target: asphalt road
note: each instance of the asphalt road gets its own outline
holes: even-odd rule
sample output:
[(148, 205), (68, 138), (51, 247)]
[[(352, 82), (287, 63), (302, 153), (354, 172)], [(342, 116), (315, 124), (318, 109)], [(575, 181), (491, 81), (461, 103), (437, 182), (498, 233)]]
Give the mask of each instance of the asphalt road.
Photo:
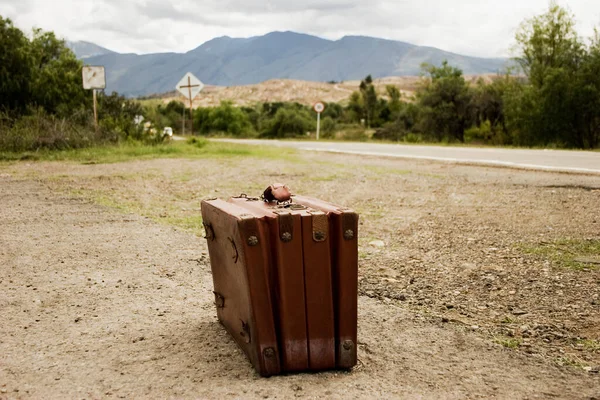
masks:
[(342, 142), (290, 141), (237, 139), (214, 139), (219, 141), (259, 145), (296, 148), (300, 150), (355, 154), (363, 155), (427, 160), (453, 163), (509, 167), (523, 169), (554, 171), (577, 173), (596, 174), (600, 175), (600, 152), (582, 151), (548, 150), (461, 147), (441, 146), (430, 146)]

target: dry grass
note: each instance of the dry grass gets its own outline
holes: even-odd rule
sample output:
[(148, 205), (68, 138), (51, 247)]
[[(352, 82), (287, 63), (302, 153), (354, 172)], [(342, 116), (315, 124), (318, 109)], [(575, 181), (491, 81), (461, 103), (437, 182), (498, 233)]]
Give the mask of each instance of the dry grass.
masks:
[[(333, 83), (307, 81), (284, 79), (273, 79), (257, 84), (225, 87), (207, 85), (194, 102), (194, 107), (210, 107), (219, 105), (221, 101), (230, 101), (240, 106), (248, 106), (264, 102), (296, 102), (311, 106), (318, 101), (346, 103), (352, 92), (358, 90), (360, 81), (356, 80)], [(392, 85), (398, 87), (401, 91), (404, 100), (411, 102), (422, 78), (417, 76), (403, 76), (401, 77), (386, 77), (373, 80), (378, 95), (386, 97), (386, 85)], [(184, 101), (175, 91), (166, 94), (160, 99), (143, 100), (154, 105), (162, 100), (165, 104), (172, 100)], [(464, 78), (469, 82), (474, 83), (480, 78), (489, 82), (494, 75), (489, 74), (485, 75), (468, 75)]]

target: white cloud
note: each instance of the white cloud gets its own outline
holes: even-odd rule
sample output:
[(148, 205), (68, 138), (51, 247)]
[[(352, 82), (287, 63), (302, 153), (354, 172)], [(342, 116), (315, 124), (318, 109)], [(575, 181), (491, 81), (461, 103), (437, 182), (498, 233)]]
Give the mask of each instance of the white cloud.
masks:
[[(11, 18), (21, 29), (28, 30), (34, 26), (54, 31), (60, 36), (73, 40), (86, 40), (117, 51), (142, 53), (173, 51), (182, 52), (187, 51), (216, 36), (248, 37), (276, 30), (290, 30), (312, 34), (331, 39), (338, 39), (345, 35), (366, 35), (404, 41), (420, 45), (432, 46), (462, 54), (481, 56), (507, 56), (513, 43), (514, 34), (521, 21), (546, 10), (548, 6), (547, 0), (514, 0), (494, 1), (458, 0), (451, 2), (440, 0), (308, 0), (299, 1), (277, 0), (53, 0), (0, 0), (0, 15)], [(575, 13), (580, 34), (584, 36), (592, 35), (593, 27), (600, 25), (600, 2), (587, 0), (560, 0), (559, 4), (566, 5)]]

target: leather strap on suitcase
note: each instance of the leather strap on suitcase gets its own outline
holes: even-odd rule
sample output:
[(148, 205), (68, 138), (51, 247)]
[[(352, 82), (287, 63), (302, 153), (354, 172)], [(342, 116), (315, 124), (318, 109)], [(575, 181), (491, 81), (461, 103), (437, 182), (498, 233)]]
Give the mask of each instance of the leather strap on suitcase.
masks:
[(268, 221), (272, 234), (274, 266), (278, 275), (276, 303), (283, 368), (285, 371), (314, 370), (330, 369), (335, 367), (334, 319), (330, 256), (330, 249), (327, 218), (323, 212), (311, 211), (306, 207), (294, 208), (280, 207), (273, 203), (244, 198), (234, 198), (229, 200), (257, 215), (262, 214)]
[(349, 369), (357, 364), (357, 320), (358, 274), (358, 214), (351, 210), (321, 200), (303, 196), (292, 196), (293, 202), (322, 211), (328, 215), (331, 235), (332, 262), (334, 297), (336, 348), (336, 367)]

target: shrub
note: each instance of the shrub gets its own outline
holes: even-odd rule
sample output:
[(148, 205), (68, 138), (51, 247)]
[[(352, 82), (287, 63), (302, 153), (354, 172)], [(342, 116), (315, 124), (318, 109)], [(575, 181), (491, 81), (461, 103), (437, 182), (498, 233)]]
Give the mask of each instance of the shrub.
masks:
[(143, 139), (143, 130), (139, 127), (135, 125), (134, 118), (138, 115), (143, 115), (144, 111), (139, 103), (128, 99), (114, 92), (110, 95), (106, 95), (101, 93), (98, 97), (98, 115), (100, 128), (106, 132), (110, 132), (123, 139)]
[(364, 127), (358, 126), (352, 126), (352, 127), (341, 130), (336, 136), (338, 139), (350, 141), (364, 141), (369, 140)]
[(37, 109), (30, 115), (24, 116), (12, 121), (6, 117), (0, 118), (0, 150), (12, 152), (35, 151), (42, 149), (59, 150), (86, 147), (97, 143), (114, 141), (115, 137), (108, 132), (101, 130), (97, 132), (89, 126), (83, 126), (69, 119), (61, 118), (48, 114), (42, 109)]
[(311, 119), (307, 110), (296, 110), (282, 107), (278, 109), (276, 113), (272, 119), (266, 121), (264, 130), (261, 136), (273, 138), (280, 138), (304, 136), (310, 131), (316, 128), (316, 122)]
[(337, 128), (337, 123), (330, 117), (325, 117), (321, 122), (321, 127), (322, 137), (325, 138), (332, 138), (335, 136), (335, 132)]
[(234, 106), (232, 102), (224, 101), (218, 107), (210, 108), (200, 108), (194, 111), (194, 121), (196, 129), (204, 133), (224, 133), (236, 136), (240, 136), (247, 135), (253, 131), (253, 128), (248, 114), (241, 109)]
[(489, 120), (486, 120), (478, 126), (474, 126), (470, 128), (465, 131), (465, 143), (487, 143), (491, 140), (492, 136), (491, 124)]

